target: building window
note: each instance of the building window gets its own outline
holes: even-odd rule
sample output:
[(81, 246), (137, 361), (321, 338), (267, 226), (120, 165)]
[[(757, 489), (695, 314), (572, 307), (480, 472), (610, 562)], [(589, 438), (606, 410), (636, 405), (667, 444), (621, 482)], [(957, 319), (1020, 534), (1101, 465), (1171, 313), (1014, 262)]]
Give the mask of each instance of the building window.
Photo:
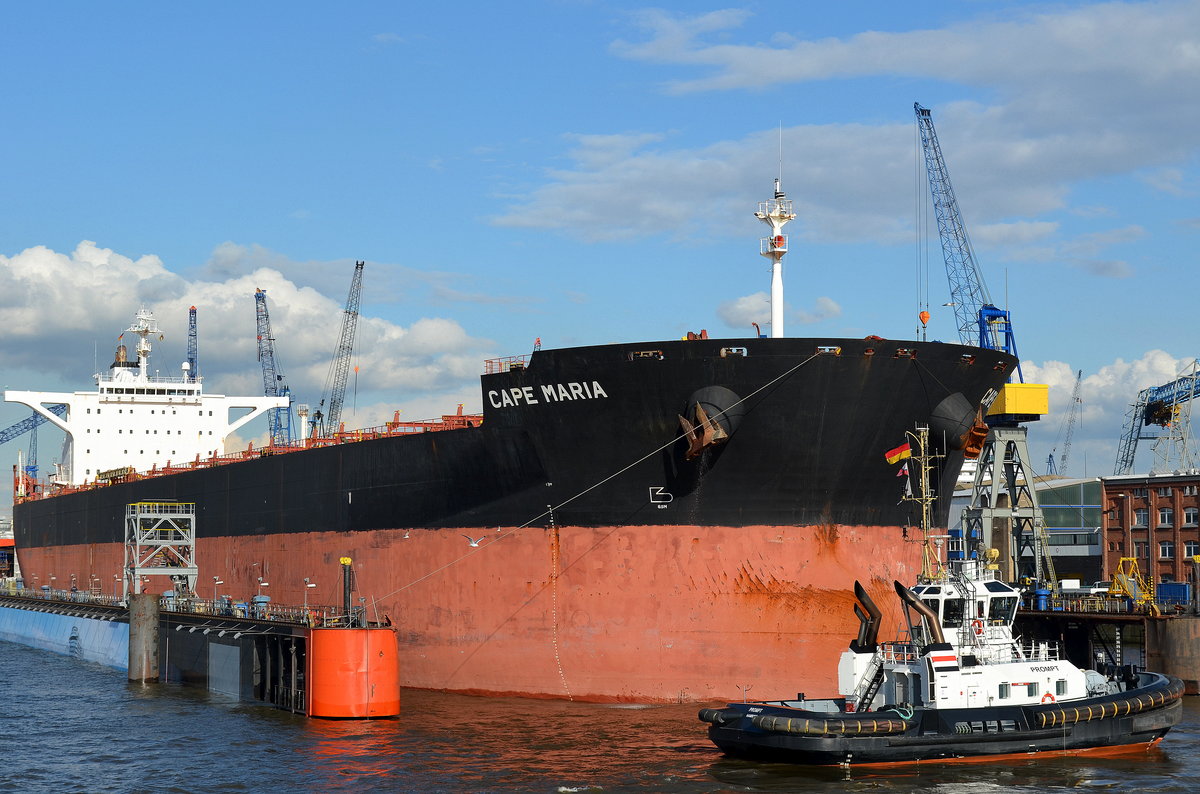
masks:
[(1194, 507), (1184, 508), (1184, 526), (1188, 526), (1193, 527), (1200, 523), (1200, 508)]
[(999, 683), (998, 699), (1008, 699), (1010, 696), (1010, 683)]
[(1148, 524), (1148, 508), (1138, 508), (1134, 510), (1133, 523), (1132, 527), (1146, 527)]
[(1188, 496), (1196, 496), (1198, 493), (1198, 485), (1185, 485), (1182, 489), (1183, 495)]
[(1184, 541), (1184, 554), (1188, 557), (1192, 557), (1200, 554), (1200, 541), (1193, 540)]
[(1146, 541), (1134, 541), (1135, 555), (1138, 558), (1148, 558), (1149, 554), (1149, 543)]
[(1158, 527), (1170, 527), (1173, 523), (1173, 509), (1168, 507), (1161, 507), (1158, 511)]
[(1148, 495), (1147, 488), (1136, 488), (1132, 489), (1132, 495), (1135, 497), (1145, 497)]
[(1172, 496), (1172, 487), (1161, 487), (1157, 489), (1157, 496), (1163, 498)]
[(1159, 555), (1160, 559), (1174, 559), (1174, 541), (1159, 541)]

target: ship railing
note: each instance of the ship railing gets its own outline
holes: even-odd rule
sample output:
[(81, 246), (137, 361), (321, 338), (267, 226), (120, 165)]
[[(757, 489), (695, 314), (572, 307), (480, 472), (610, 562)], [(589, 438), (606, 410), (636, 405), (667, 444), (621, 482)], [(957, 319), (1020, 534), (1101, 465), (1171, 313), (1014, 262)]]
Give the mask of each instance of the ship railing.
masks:
[(530, 360), (530, 355), (509, 356), (485, 360), (485, 367), (484, 374), (494, 374), (506, 372), (512, 370), (524, 369), (528, 364)]
[[(236, 600), (225, 595), (214, 600), (172, 595), (159, 597), (160, 610), (172, 613), (219, 617), (245, 618), (310, 626), (314, 628), (329, 627), (366, 626), (366, 608), (361, 606), (353, 607), (348, 614), (340, 607), (316, 604), (300, 605), (281, 604), (273, 602), (256, 602), (252, 599)], [(81, 590), (73, 591), (44, 585), (32, 588), (18, 586), (19, 578), (0, 583), (0, 594), (27, 599), (97, 605), (113, 607), (126, 605), (121, 595), (109, 595)]]
[(879, 649), (880, 656), (883, 662), (897, 664), (912, 664), (917, 662), (921, 656), (920, 649), (913, 643), (881, 643)]
[(1061, 657), (1061, 649), (1059, 643), (1055, 641), (1035, 640), (1019, 641), (1015, 643), (1020, 658), (1030, 661), (1059, 661)]
[(1132, 601), (1124, 597), (1110, 597), (1103, 594), (1093, 595), (1060, 595), (1052, 597), (1048, 600), (1047, 606), (1050, 611), (1111, 614), (1124, 614), (1134, 611)]

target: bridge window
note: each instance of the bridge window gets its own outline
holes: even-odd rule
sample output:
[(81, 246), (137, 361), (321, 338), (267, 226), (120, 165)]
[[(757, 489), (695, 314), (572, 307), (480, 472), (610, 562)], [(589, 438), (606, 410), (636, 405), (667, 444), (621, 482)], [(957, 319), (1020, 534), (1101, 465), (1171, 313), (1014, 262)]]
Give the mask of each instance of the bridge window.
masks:
[(1060, 679), (1056, 681), (1056, 696), (1061, 697), (1067, 695), (1067, 681), (1064, 679)]
[(1035, 682), (1030, 682), (1026, 684), (1027, 696), (1032, 697), (1036, 697), (1038, 693), (1039, 685)]
[(963, 615), (963, 599), (959, 598), (946, 599), (944, 606), (943, 621), (945, 625), (950, 628), (956, 628), (962, 625)]
[(1010, 696), (1010, 690), (1011, 688), (1009, 683), (1000, 683), (998, 691), (998, 699), (1008, 699)]
[(991, 601), (989, 609), (989, 620), (1008, 622), (1012, 620), (1017, 606), (1018, 599), (1015, 597), (994, 597)]

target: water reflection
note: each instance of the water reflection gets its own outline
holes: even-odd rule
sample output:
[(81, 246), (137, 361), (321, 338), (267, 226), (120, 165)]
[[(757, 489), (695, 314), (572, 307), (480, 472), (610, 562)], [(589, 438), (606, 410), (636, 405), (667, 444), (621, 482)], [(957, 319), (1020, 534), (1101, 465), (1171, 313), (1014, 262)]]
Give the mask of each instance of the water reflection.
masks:
[(1058, 789), (1181, 793), (1195, 789), (1189, 769), (1200, 754), (1200, 698), (1185, 699), (1184, 720), (1155, 751), (1110, 758), (1037, 756), (1017, 761), (842, 769), (754, 763), (724, 757), (709, 742), (695, 706), (626, 707), (539, 700), (476, 698), (404, 689), (400, 718), (368, 722), (312, 720), (265, 707), (224, 700), (193, 687), (125, 685), (123, 673), (1, 642), (0, 690), (10, 694), (0, 721), (5, 741), (6, 764), (0, 766), (0, 789), (26, 792), (163, 790), (220, 792), (341, 791), (497, 791), (646, 790), (692, 792), (723, 791), (989, 793), (1017, 794)]

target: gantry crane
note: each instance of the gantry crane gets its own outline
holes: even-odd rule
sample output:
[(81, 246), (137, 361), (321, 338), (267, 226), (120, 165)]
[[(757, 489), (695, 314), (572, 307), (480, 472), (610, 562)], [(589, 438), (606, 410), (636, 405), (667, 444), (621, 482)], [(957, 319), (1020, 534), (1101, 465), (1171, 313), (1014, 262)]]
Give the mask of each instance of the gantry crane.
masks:
[[(1115, 467), (1115, 475), (1133, 474), (1138, 440), (1154, 440), (1153, 449), (1155, 457), (1154, 470), (1168, 470), (1174, 468), (1197, 468), (1197, 455), (1191, 446), (1190, 431), (1190, 413), (1192, 402), (1200, 392), (1200, 361), (1194, 359), (1185, 369), (1185, 374), (1166, 384), (1141, 390), (1126, 416)], [(1163, 432), (1149, 433), (1150, 426), (1161, 428)]]
[[(262, 367), (265, 396), (291, 396), (281, 369), (277, 363), (266, 300), (265, 290), (257, 288), (255, 293), (257, 328), (258, 357)], [(267, 413), (271, 445), (278, 446), (290, 445), (292, 438), (290, 399), (289, 406), (272, 409)]]
[(1063, 441), (1063, 447), (1057, 465), (1055, 461), (1055, 452), (1057, 448), (1052, 449), (1047, 459), (1047, 474), (1066, 475), (1074, 428), (1081, 410), (1081, 392), (1082, 370), (1078, 370), (1076, 380), (1073, 388), (1070, 405), (1066, 419), (1066, 428)]
[[(1033, 477), (1024, 422), (1037, 420), (1048, 411), (1047, 386), (1040, 384), (1026, 384), (1018, 361), (1016, 382), (1007, 383), (988, 409), (988, 433), (977, 465), (970, 506), (963, 511), (964, 538), (976, 545), (976, 552), (994, 547), (1014, 563), (1009, 573), (1015, 579), (1028, 577), (1056, 589), (1056, 576)], [(992, 304), (961, 215), (929, 109), (913, 103), (946, 266), (951, 298), (961, 343), (1018, 355), (1009, 312)], [(1025, 556), (1031, 557), (1032, 570), (1026, 564)]]
[(346, 303), (338, 345), (331, 364), (324, 391), (325, 395), (321, 402), (326, 408), (324, 416), (324, 425), (328, 434), (337, 433), (340, 427), (340, 415), (347, 385), (360, 302), (364, 261), (356, 261), (351, 284)]

